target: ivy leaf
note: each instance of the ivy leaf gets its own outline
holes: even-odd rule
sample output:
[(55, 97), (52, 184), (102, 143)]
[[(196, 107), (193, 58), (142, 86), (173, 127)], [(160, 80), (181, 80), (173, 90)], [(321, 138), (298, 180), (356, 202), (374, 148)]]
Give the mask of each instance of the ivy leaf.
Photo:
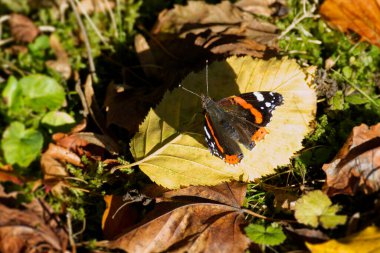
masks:
[(245, 231), (247, 236), (254, 242), (258, 244), (268, 245), (271, 246), (275, 246), (281, 244), (287, 238), (280, 227), (270, 226), (266, 227), (262, 225), (256, 224), (251, 224), (244, 228)]
[(3, 136), (1, 143), (1, 146), (6, 162), (13, 165), (16, 164), (22, 167), (27, 167), (39, 155), (43, 145), (43, 135), (35, 129), (25, 129), (25, 127), (22, 123), (18, 122), (12, 122), (10, 126), (4, 131)]
[(296, 201), (295, 208), (295, 218), (301, 223), (315, 227), (319, 225), (327, 229), (335, 228), (338, 225), (345, 224), (347, 216), (343, 215), (335, 215), (341, 208), (337, 205), (333, 205), (329, 197), (319, 190), (315, 190), (317, 191), (312, 191), (302, 197)]

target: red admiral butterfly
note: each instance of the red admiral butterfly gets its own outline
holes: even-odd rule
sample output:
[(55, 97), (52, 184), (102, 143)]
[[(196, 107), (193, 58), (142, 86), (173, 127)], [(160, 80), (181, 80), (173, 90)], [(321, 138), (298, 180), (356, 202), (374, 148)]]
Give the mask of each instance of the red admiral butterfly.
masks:
[[(205, 112), (205, 123), (204, 128), (205, 134), (205, 138), (211, 154), (219, 157), (229, 164), (235, 165), (239, 163), (244, 156), (238, 144), (238, 142), (244, 145), (247, 149), (252, 150), (256, 143), (264, 138), (264, 136), (268, 133), (265, 127), (269, 123), (272, 116), (272, 112), (275, 108), (283, 103), (283, 96), (277, 92), (263, 91), (259, 91), (241, 94), (237, 96), (232, 96), (216, 101), (203, 94), (199, 95), (183, 87), (182, 88), (200, 97), (202, 102), (202, 106)], [(206, 82), (208, 91), (207, 66), (206, 64)]]

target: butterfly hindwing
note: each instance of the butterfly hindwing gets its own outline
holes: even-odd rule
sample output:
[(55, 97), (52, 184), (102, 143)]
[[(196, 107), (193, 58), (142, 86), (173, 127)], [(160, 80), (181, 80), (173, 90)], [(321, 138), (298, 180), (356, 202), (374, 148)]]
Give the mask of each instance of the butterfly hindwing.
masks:
[(204, 128), (205, 134), (205, 138), (210, 151), (212, 154), (219, 157), (229, 164), (238, 164), (243, 157), (243, 155), (239, 146), (236, 139), (238, 134), (233, 127), (229, 125), (228, 121), (220, 121), (221, 118), (214, 114), (212, 110), (205, 113), (205, 123)]

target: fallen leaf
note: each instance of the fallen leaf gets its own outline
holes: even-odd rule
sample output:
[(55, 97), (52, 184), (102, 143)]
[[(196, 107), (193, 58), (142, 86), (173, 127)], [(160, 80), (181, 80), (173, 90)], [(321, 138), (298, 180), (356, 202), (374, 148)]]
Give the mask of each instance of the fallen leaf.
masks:
[(141, 221), (145, 213), (143, 207), (151, 203), (152, 199), (147, 198), (145, 195), (140, 193), (135, 190), (132, 190), (123, 196), (119, 196), (109, 195), (104, 196), (104, 200), (106, 203), (106, 208), (103, 214), (102, 221), (102, 227), (105, 238), (109, 240), (114, 239), (118, 236), (124, 232), (129, 228)]
[(71, 75), (71, 67), (70, 63), (69, 58), (65, 50), (61, 44), (57, 35), (53, 34), (52, 33), (49, 38), (50, 45), (56, 57), (56, 60), (50, 60), (46, 62), (46, 65), (51, 68), (60, 73), (65, 80), (69, 79)]
[(37, 36), (39, 34), (39, 30), (37, 26), (27, 17), (23, 15), (14, 13), (10, 15), (10, 20), (9, 18), (11, 32), (12, 36), (16, 41), (21, 42), (29, 43), (33, 41)]
[(380, 243), (379, 245), (380, 237), (380, 228), (373, 226), (371, 226), (356, 234), (353, 234), (347, 237), (335, 240), (331, 240), (327, 242), (320, 244), (315, 244), (305, 243), (311, 252), (316, 253), (355, 253), (359, 252), (364, 253), (376, 253), (380, 252)]
[(83, 92), (79, 85), (80, 92), (82, 95), (81, 99), (84, 109), (89, 113), (96, 124), (101, 130), (103, 133), (107, 133), (107, 135), (112, 136), (112, 133), (108, 133), (108, 131), (106, 125), (106, 121), (95, 98), (95, 92), (93, 86), (93, 81), (91, 75), (88, 75), (85, 82), (83, 89)]
[(25, 209), (17, 209), (8, 207), (0, 203), (0, 252), (65, 252), (68, 241), (68, 236), (61, 224), (57, 224), (58, 218), (52, 219), (53, 214), (46, 211), (52, 210), (43, 202), (35, 199), (31, 203), (24, 206)]
[(25, 179), (23, 179), (15, 174), (14, 174), (12, 170), (3, 170), (3, 168), (1, 168), (0, 173), (0, 182), (11, 182), (15, 184), (22, 185), (24, 180)]
[(330, 199), (323, 192), (319, 190), (315, 190), (308, 193), (296, 201), (295, 208), (295, 217), (297, 221), (303, 224), (311, 226), (315, 228), (319, 225), (327, 229), (334, 228), (338, 225), (345, 224), (347, 216), (343, 215), (339, 215), (335, 214), (341, 209), (338, 205), (333, 205)]
[[(53, 138), (57, 144), (63, 147), (73, 151), (81, 155), (85, 154), (86, 152), (84, 148), (85, 146), (90, 145), (96, 146), (114, 155), (119, 153), (119, 146), (109, 137), (105, 135), (98, 134), (90, 132), (78, 132), (80, 133), (64, 134), (58, 133), (59, 137), (58, 138), (56, 133)], [(92, 156), (88, 152), (87, 155)], [(95, 155), (101, 155), (99, 153)]]
[[(287, 59), (278, 60), (274, 59), (267, 61), (247, 57), (231, 57), (223, 61), (213, 63), (209, 68), (209, 95), (215, 100), (242, 93), (256, 91), (275, 91), (281, 93), (284, 98), (284, 104), (275, 109), (271, 122), (267, 128), (269, 134), (250, 151), (243, 148), (244, 158), (240, 164), (235, 167), (228, 165), (218, 158), (211, 155), (204, 140), (202, 105), (200, 99), (180, 88), (167, 92), (161, 102), (155, 109), (151, 109), (143, 123), (139, 126), (139, 131), (131, 141), (131, 152), (136, 161), (136, 165), (156, 183), (168, 188), (177, 188), (190, 185), (215, 185), (224, 181), (237, 180), (251, 181), (264, 175), (272, 173), (277, 166), (287, 165), (291, 156), (302, 147), (302, 141), (305, 135), (311, 131), (309, 123), (314, 117), (316, 109), (316, 98), (315, 91), (309, 86), (312, 82), (312, 75), (306, 73), (295, 61)], [(183, 86), (199, 94), (205, 92), (205, 71), (189, 74), (182, 82)]]
[(136, 228), (122, 235), (118, 239), (109, 242), (108, 247), (122, 249), (128, 252), (229, 252), (243, 252), (248, 247), (249, 241), (242, 232), (240, 226), (244, 225), (244, 216), (240, 208), (244, 200), (246, 185), (237, 182), (229, 184), (225, 183), (214, 187), (190, 187), (166, 193), (150, 214), (153, 215)]
[(303, 241), (314, 243), (320, 243), (325, 242), (330, 239), (327, 235), (320, 230), (315, 229), (303, 228), (293, 228), (289, 226), (285, 227), (287, 231), (296, 235), (296, 237)]
[(354, 195), (359, 190), (367, 194), (380, 190), (380, 173), (379, 169), (380, 165), (380, 123), (369, 127), (364, 124), (353, 128), (352, 132), (339, 152), (331, 163), (325, 164), (322, 166), (326, 174), (326, 180), (324, 188), (325, 192), (329, 195), (342, 194)]
[(153, 34), (157, 36), (165, 48), (171, 49), (171, 44), (175, 43), (175, 40), (167, 39), (174, 35), (177, 38), (184, 39), (189, 36), (193, 36), (194, 44), (207, 49), (216, 54), (236, 55), (241, 54), (250, 55), (261, 58), (271, 50), (277, 51), (277, 41), (276, 26), (267, 22), (258, 19), (244, 11), (228, 1), (223, 1), (218, 4), (210, 4), (200, 1), (188, 1), (187, 6), (175, 5), (173, 9), (161, 12), (159, 16), (158, 21), (152, 31)]
[(352, 0), (325, 0), (320, 8), (320, 13), (324, 19), (325, 19), (333, 26), (344, 32), (348, 32), (353, 31), (362, 36), (362, 40), (365, 40), (379, 47), (380, 45), (380, 2), (376, 0), (358, 1)]
[(115, 2), (113, 1), (108, 0), (104, 1), (83, 0), (82, 0), (80, 1), (79, 2), (80, 6), (79, 10), (83, 13), (81, 14), (91, 14), (95, 12), (96, 13), (103, 13), (107, 11), (111, 11), (115, 6)]
[(68, 163), (78, 167), (86, 168), (85, 167), (81, 160), (81, 156), (85, 155), (86, 157), (95, 161), (101, 160), (105, 154), (109, 154), (114, 155), (118, 153), (119, 147), (108, 136), (86, 132), (81, 132), (79, 133), (66, 134), (60, 133), (53, 134), (53, 139), (56, 144), (50, 143), (48, 149), (42, 154), (40, 162), (44, 177), (44, 183), (50, 187), (51, 187), (53, 192), (59, 195), (63, 191), (62, 187), (66, 187), (68, 186), (65, 182), (65, 177), (69, 176), (66, 167)]
[(236, 6), (247, 12), (249, 12), (256, 15), (260, 15), (264, 16), (269, 17), (273, 15), (277, 15), (282, 16), (284, 12), (286, 13), (285, 9), (286, 1), (280, 0), (240, 0), (235, 3), (235, 7)]

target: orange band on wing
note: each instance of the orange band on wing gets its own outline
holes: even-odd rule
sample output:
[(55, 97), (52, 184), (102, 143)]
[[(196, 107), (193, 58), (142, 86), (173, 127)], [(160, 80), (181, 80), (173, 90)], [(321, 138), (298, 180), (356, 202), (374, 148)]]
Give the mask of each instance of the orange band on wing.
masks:
[(265, 135), (269, 133), (268, 132), (264, 127), (259, 128), (253, 135), (252, 134), (251, 140), (255, 142), (255, 143), (263, 139), (264, 139)]
[(236, 97), (238, 96), (234, 97), (233, 98), (234, 101), (245, 109), (249, 109), (252, 115), (254, 115), (256, 123), (255, 121), (255, 123), (259, 124), (263, 122), (263, 115), (255, 108), (250, 104), (245, 101), (245, 100), (240, 97)]
[(237, 164), (239, 163), (241, 159), (239, 159), (238, 155), (226, 155), (224, 161), (229, 164)]
[(212, 137), (221, 153), (224, 153), (224, 150), (219, 143), (218, 139), (216, 137), (212, 127), (209, 121), (207, 114), (205, 115), (206, 123), (211, 132)]

